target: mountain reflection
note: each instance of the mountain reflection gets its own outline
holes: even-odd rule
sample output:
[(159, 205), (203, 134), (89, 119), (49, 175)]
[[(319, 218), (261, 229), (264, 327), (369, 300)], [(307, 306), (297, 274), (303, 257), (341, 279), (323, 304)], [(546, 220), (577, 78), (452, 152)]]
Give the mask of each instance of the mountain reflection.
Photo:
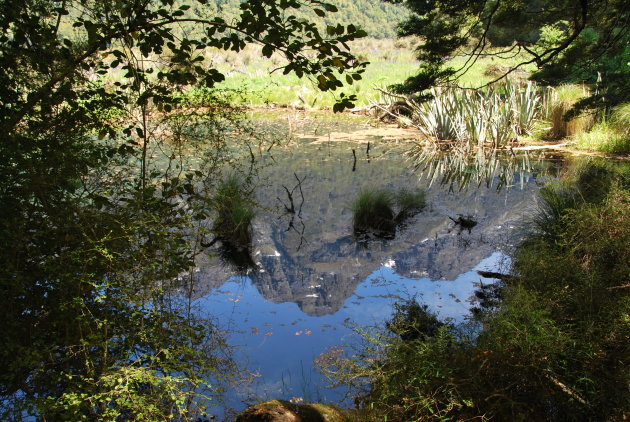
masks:
[[(404, 160), (398, 152), (388, 152), (384, 146), (372, 147), (370, 159), (359, 160), (353, 172), (353, 147), (345, 142), (324, 146), (304, 143), (289, 151), (273, 155), (274, 165), (262, 166), (257, 194), (261, 209), (254, 222), (254, 238), (251, 252), (255, 266), (246, 273), (264, 298), (276, 303), (293, 302), (306, 314), (316, 316), (335, 313), (354, 292), (358, 285), (384, 264), (403, 277), (416, 279), (453, 280), (460, 274), (471, 270), (484, 258), (509, 246), (507, 242), (535, 204), (537, 187), (531, 173), (519, 172), (506, 175), (488, 175), (497, 178), (496, 183), (481, 184), (477, 189), (452, 190), (421, 178), (411, 162)], [(352, 235), (352, 216), (348, 208), (361, 187), (404, 188), (425, 189), (427, 193), (427, 207), (399, 228), (394, 239), (369, 241), (367, 247), (360, 246)], [(194, 297), (202, 297), (221, 285), (237, 272), (223, 264), (216, 250), (208, 250), (209, 254), (200, 258), (195, 276)], [(295, 183), (296, 178), (300, 179), (304, 198), (299, 216), (283, 214), (287, 201), (285, 184)], [(459, 214), (473, 216), (478, 223), (470, 232), (459, 230), (452, 221)], [(497, 183), (503, 184), (503, 189), (496, 191)]]

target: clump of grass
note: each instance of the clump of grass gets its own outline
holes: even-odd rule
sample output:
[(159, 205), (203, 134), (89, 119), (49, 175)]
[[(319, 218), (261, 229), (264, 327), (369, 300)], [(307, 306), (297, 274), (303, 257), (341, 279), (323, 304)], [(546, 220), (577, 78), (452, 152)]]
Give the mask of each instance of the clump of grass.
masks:
[(575, 116), (569, 116), (568, 114), (575, 104), (580, 100), (588, 96), (589, 92), (586, 87), (577, 85), (563, 85), (557, 88), (548, 88), (548, 97), (545, 103), (545, 117), (551, 126), (548, 132), (547, 136), (554, 139), (565, 138), (563, 137), (574, 136), (584, 133), (590, 129), (594, 122), (594, 117), (590, 114), (582, 114)]
[(576, 189), (567, 186), (561, 183), (547, 185), (540, 190), (540, 194), (542, 201), (533, 219), (537, 234), (542, 238), (550, 239), (555, 238), (562, 229), (562, 219), (568, 209), (575, 209), (580, 200), (580, 196)]
[(387, 191), (383, 189), (362, 189), (359, 193), (351, 208), (353, 215), (353, 228), (355, 233), (360, 233), (371, 232), (376, 234), (389, 235), (395, 233), (394, 214), (393, 208), (395, 204), (394, 197)]
[(591, 131), (577, 135), (574, 139), (576, 143), (576, 147), (579, 149), (598, 151), (610, 154), (625, 154), (630, 153), (630, 135), (623, 135), (618, 133), (609, 125), (605, 123), (594, 125)]
[(250, 193), (246, 190), (245, 185), (238, 176), (232, 174), (227, 177), (219, 186), (213, 200), (217, 216), (213, 224), (212, 230), (221, 241), (239, 249), (246, 249), (251, 244), (252, 236), (251, 224), (255, 214), (250, 197)]
[(610, 154), (625, 154), (630, 153), (630, 103), (625, 103), (613, 109), (609, 117), (594, 125), (591, 130), (586, 133), (581, 133), (574, 137), (577, 148), (604, 152)]
[(619, 105), (613, 109), (611, 116), (610, 122), (614, 130), (621, 135), (628, 137), (630, 137), (630, 102)]
[(353, 229), (356, 234), (372, 233), (379, 236), (388, 237), (393, 237), (397, 224), (401, 224), (406, 219), (414, 215), (423, 209), (426, 203), (426, 195), (424, 191), (414, 191), (404, 188), (395, 193), (390, 192), (384, 189), (365, 189), (361, 190), (351, 207), (353, 214)]
[(421, 340), (425, 341), (436, 336), (439, 329), (446, 324), (438, 319), (438, 315), (430, 310), (427, 305), (418, 303), (415, 297), (400, 302), (394, 303), (394, 313), (391, 320), (386, 325), (388, 329), (400, 337), (404, 341)]
[(396, 193), (395, 201), (398, 211), (397, 220), (401, 220), (412, 216), (423, 209), (426, 204), (426, 193), (423, 191), (414, 191), (404, 188)]

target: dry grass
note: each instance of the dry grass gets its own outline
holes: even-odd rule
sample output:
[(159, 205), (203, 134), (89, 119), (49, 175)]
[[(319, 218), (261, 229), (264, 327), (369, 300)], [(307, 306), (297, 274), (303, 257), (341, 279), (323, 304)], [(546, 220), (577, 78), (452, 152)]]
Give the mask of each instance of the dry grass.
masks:
[(544, 117), (551, 125), (547, 133), (547, 137), (553, 139), (557, 139), (574, 136), (587, 132), (593, 125), (595, 121), (595, 114), (582, 114), (568, 118), (568, 113), (578, 101), (590, 95), (588, 88), (582, 85), (563, 85), (557, 88), (548, 88), (546, 100), (544, 102)]

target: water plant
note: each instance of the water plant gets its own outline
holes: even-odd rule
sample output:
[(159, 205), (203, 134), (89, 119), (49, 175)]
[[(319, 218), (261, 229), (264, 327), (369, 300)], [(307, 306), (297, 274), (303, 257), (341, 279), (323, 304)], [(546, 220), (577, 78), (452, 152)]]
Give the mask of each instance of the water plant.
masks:
[(432, 90), (433, 100), (422, 104), (413, 104), (413, 118), (418, 121), (417, 127), (427, 138), (435, 140), (456, 140), (461, 138), (464, 132), (463, 127), (465, 124), (463, 117), (463, 104), (459, 101), (452, 90), (446, 90), (439, 92), (436, 89)]
[(423, 209), (426, 204), (426, 194), (423, 190), (414, 191), (404, 188), (396, 192), (391, 192), (384, 189), (362, 189), (351, 206), (351, 210), (353, 214), (353, 229), (356, 234), (370, 233), (382, 237), (394, 237), (396, 226)]
[(409, 217), (422, 210), (426, 204), (426, 192), (421, 190), (417, 191), (413, 191), (406, 188), (401, 188), (396, 194), (394, 199), (398, 212), (396, 219), (397, 221), (401, 221)]
[(532, 135), (534, 128), (534, 124), (540, 116), (541, 96), (537, 89), (535, 84), (530, 82), (526, 86), (524, 90), (519, 88), (513, 84), (506, 84), (506, 95), (510, 98), (510, 102), (513, 106), (515, 127), (517, 135)]
[(213, 206), (217, 215), (212, 226), (212, 230), (215, 236), (231, 246), (241, 249), (245, 249), (250, 245), (252, 238), (251, 224), (255, 214), (251, 198), (251, 194), (247, 189), (244, 182), (235, 174), (230, 174), (220, 184), (213, 198)]
[(394, 216), (393, 207), (395, 203), (391, 193), (383, 189), (362, 189), (353, 203), (351, 209), (353, 216), (353, 229), (355, 233), (360, 233), (371, 232), (379, 235), (388, 236), (392, 236), (395, 231)]

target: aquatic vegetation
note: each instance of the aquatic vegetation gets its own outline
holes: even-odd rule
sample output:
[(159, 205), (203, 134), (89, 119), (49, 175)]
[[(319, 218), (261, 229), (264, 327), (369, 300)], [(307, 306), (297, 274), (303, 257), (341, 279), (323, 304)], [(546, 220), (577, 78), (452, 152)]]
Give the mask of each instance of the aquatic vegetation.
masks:
[(220, 184), (213, 198), (213, 206), (217, 215), (212, 227), (212, 230), (216, 237), (233, 246), (241, 249), (246, 248), (250, 245), (252, 238), (251, 224), (255, 214), (250, 195), (243, 182), (236, 174), (231, 174)]
[(400, 221), (415, 214), (416, 213), (421, 211), (426, 205), (426, 192), (421, 190), (417, 191), (413, 191), (409, 189), (403, 188), (398, 191), (395, 196), (395, 204), (398, 209), (398, 213), (396, 217), (396, 220)]
[(455, 140), (463, 138), (465, 121), (463, 118), (463, 104), (457, 98), (452, 90), (440, 92), (433, 90), (434, 99), (424, 104), (416, 104), (412, 102), (413, 118), (418, 121), (417, 127), (427, 138), (437, 140)]
[(394, 237), (396, 226), (423, 209), (426, 204), (426, 193), (423, 191), (414, 191), (404, 188), (396, 192), (390, 192), (384, 189), (362, 189), (355, 200), (351, 207), (353, 215), (353, 229), (355, 234), (370, 233), (380, 236), (387, 237)]
[(391, 193), (383, 189), (362, 189), (353, 203), (351, 209), (353, 216), (353, 229), (355, 233), (370, 232), (383, 235), (391, 235), (395, 232), (394, 215), (393, 208), (395, 204), (394, 198)]
[(509, 98), (510, 102), (513, 106), (515, 130), (518, 135), (531, 135), (534, 130), (534, 124), (540, 116), (541, 96), (538, 91), (535, 84), (529, 82), (523, 90), (513, 84), (506, 84), (506, 94)]

